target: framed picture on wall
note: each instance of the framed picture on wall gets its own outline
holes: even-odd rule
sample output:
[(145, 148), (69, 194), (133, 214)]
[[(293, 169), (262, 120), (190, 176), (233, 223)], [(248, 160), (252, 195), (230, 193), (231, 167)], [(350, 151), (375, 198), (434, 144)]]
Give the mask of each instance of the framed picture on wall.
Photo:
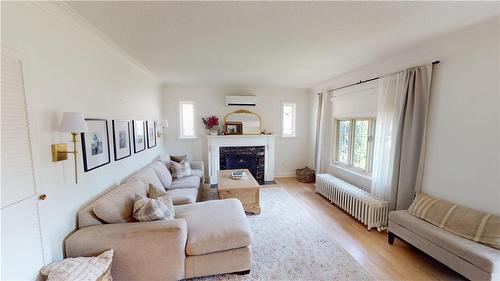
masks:
[(146, 130), (145, 121), (141, 120), (133, 120), (133, 135), (134, 149), (134, 153), (137, 153), (142, 151), (146, 149), (146, 135), (145, 137)]
[(147, 129), (147, 138), (148, 148), (152, 148), (156, 146), (157, 145), (156, 140), (156, 123), (153, 121), (147, 121), (146, 127)]
[(109, 147), (108, 126), (106, 119), (85, 119), (89, 131), (85, 133), (81, 133), (81, 137), (84, 167), (84, 171), (87, 172), (110, 163), (110, 151)]
[(113, 120), (112, 123), (113, 136), (114, 148), (114, 157), (115, 161), (123, 159), (131, 156), (130, 128), (130, 120)]

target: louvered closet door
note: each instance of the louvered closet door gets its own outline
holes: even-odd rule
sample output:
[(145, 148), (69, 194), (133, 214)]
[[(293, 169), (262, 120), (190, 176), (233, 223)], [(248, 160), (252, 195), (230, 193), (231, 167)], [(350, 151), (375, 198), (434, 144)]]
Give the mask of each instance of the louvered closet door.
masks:
[(40, 268), (44, 265), (38, 206), (38, 197), (36, 191), (31, 148), (22, 67), (22, 61), (13, 56), (2, 54), (1, 85), (1, 280), (34, 280)]

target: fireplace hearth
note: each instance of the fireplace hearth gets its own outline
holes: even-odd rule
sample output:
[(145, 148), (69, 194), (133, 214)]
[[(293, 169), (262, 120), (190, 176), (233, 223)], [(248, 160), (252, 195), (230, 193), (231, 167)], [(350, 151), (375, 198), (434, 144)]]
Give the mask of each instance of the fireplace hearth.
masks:
[(219, 147), (219, 165), (221, 170), (236, 169), (248, 169), (257, 181), (260, 184), (264, 184), (265, 178), (264, 174), (265, 170), (265, 146), (232, 146), (230, 147)]

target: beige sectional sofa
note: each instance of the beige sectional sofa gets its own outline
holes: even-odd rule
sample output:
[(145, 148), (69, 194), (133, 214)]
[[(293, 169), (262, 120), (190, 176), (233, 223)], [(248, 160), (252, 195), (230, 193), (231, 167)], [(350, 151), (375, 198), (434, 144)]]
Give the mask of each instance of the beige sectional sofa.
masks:
[[(78, 229), (65, 240), (66, 257), (87, 256), (96, 255), (108, 249), (115, 249), (112, 273), (114, 280), (174, 280), (225, 273), (248, 273), (251, 267), (251, 233), (247, 219), (240, 201), (236, 199), (216, 200), (204, 202), (196, 202), (203, 180), (203, 162), (192, 162), (192, 167), (198, 171), (191, 177), (172, 180), (168, 168), (169, 157), (161, 157), (140, 171), (129, 177), (120, 185), (91, 203), (78, 213)], [(149, 183), (164, 187), (173, 198), (176, 215), (175, 219), (146, 222), (135, 222), (132, 213), (135, 194), (147, 195)]]
[(389, 233), (388, 240), (389, 244), (393, 244), (394, 239), (396, 236), (409, 243), (471, 280), (500, 280), (500, 250), (495, 249), (454, 234), (421, 219), (409, 213), (407, 210), (389, 212), (389, 218), (388, 229)]

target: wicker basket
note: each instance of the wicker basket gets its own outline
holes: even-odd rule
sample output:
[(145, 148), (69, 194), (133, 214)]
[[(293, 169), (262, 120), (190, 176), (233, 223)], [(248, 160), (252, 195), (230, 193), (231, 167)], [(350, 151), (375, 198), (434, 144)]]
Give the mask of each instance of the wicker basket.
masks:
[(296, 172), (297, 180), (301, 182), (308, 183), (314, 183), (315, 181), (315, 172), (314, 170), (309, 168), (306, 166), (305, 168), (301, 169), (296, 169)]

